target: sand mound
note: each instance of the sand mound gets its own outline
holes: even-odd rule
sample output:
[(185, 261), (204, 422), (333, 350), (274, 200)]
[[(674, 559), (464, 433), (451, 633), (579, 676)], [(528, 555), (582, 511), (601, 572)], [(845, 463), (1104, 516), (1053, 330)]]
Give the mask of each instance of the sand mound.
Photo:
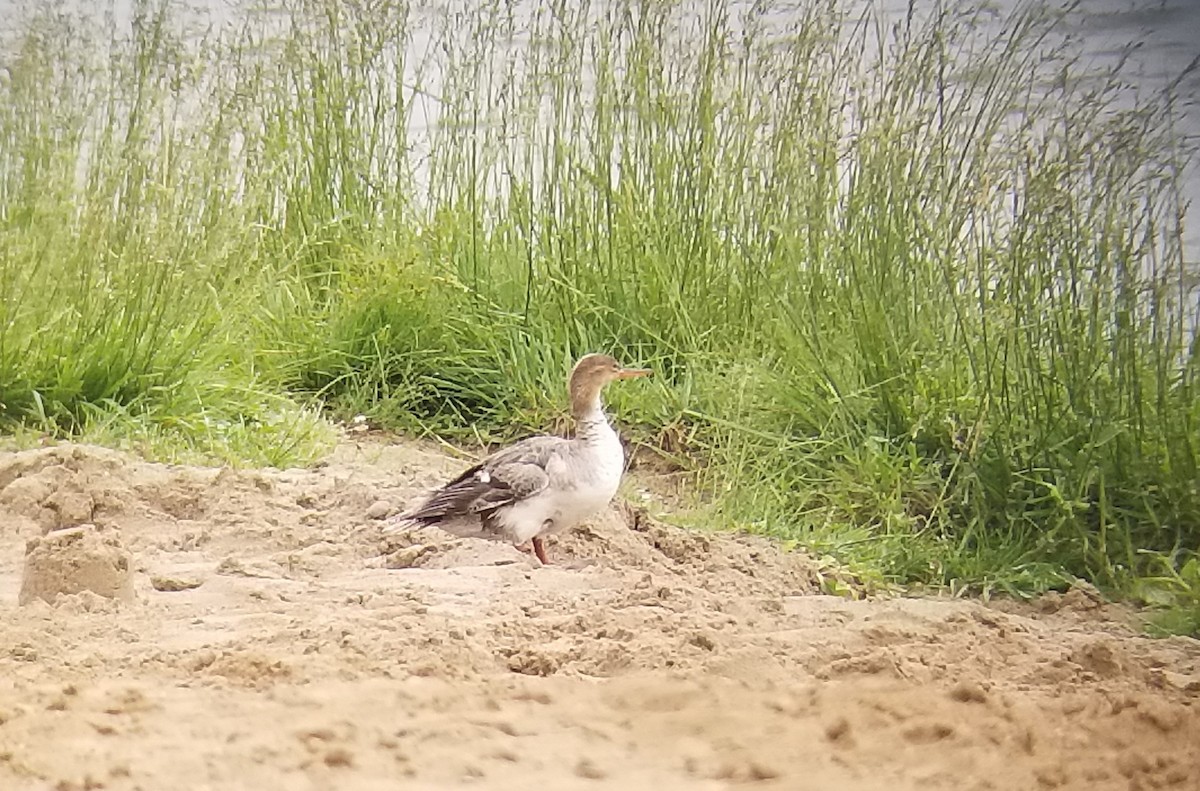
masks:
[(22, 528), (30, 523), (43, 533), (95, 522), (108, 511), (119, 511), (121, 507), (125, 460), (120, 454), (102, 449), (69, 445), (6, 454), (0, 461), (0, 508)]
[(106, 598), (128, 600), (132, 598), (132, 580), (129, 556), (116, 537), (99, 535), (94, 526), (87, 525), (52, 532), (43, 537), (30, 539), (27, 545), (22, 583), (18, 602), (23, 605), (39, 599), (52, 603), (61, 595), (75, 594), (87, 591)]
[[(934, 599), (853, 601), (818, 594), (820, 577), (810, 560), (755, 537), (696, 533), (658, 522), (638, 509), (619, 508), (551, 544), (548, 569), (508, 546), (423, 530), (385, 536), (381, 521), (465, 465), (426, 445), (366, 440), (343, 444), (319, 469), (240, 471), (148, 464), (101, 449), (64, 445), (0, 458), (0, 788), (327, 787), (386, 790), (405, 780), (416, 787), (585, 788), (723, 789), (731, 787), (897, 789), (1113, 789), (1200, 788), (1200, 647), (1191, 639), (1145, 639), (1128, 611), (1103, 603), (1086, 587), (1019, 607)], [(138, 607), (96, 606), (104, 595), (128, 595), (130, 575)]]
[[(728, 594), (795, 595), (819, 592), (821, 580), (812, 561), (801, 553), (783, 553), (765, 537), (705, 533), (679, 528), (654, 519), (643, 509), (619, 504), (610, 511), (568, 533), (547, 539), (552, 565), (573, 569), (591, 568), (627, 572), (634, 571), (683, 578), (707, 592)], [(416, 528), (383, 535), (378, 546), (387, 568), (411, 568), (444, 569), (467, 566), (519, 564), (524, 568), (538, 567), (510, 547), (478, 539), (455, 539), (434, 528)]]

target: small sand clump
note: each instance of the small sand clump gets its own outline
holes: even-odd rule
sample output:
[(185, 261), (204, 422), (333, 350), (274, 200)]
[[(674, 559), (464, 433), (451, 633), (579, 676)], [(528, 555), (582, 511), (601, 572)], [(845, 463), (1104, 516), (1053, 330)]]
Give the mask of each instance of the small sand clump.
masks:
[(92, 524), (55, 531), (27, 542), (24, 571), (18, 601), (21, 606), (40, 599), (53, 604), (61, 593), (67, 595), (88, 591), (106, 598), (127, 601), (132, 599), (132, 581), (130, 557), (115, 536), (100, 534)]

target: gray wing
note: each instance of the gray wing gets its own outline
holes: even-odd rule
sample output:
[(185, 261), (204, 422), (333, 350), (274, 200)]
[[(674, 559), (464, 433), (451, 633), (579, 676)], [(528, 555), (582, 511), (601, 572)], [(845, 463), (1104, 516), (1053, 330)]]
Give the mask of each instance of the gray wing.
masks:
[(568, 441), (558, 437), (539, 436), (526, 439), (495, 453), (434, 492), (424, 503), (399, 518), (421, 524), (437, 526), (459, 535), (491, 535), (497, 532), (492, 520), (497, 510), (535, 495), (545, 489), (549, 482), (547, 466), (552, 456), (564, 450)]

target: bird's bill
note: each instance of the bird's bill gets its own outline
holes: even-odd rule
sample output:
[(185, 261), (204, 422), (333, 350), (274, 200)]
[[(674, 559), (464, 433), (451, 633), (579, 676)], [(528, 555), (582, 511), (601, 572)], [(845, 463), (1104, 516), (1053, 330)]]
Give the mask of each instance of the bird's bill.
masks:
[(616, 374), (617, 378), (622, 379), (628, 379), (648, 376), (652, 374), (652, 369), (630, 368), (620, 368)]

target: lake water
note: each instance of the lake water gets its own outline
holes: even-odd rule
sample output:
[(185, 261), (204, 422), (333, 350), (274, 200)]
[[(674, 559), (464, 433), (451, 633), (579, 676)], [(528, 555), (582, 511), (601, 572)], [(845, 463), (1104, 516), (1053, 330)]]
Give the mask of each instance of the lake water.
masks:
[[(1200, 68), (1188, 69), (1200, 56), (1200, 0), (1079, 0), (1068, 13), (1063, 33), (1081, 48), (1084, 65), (1106, 70), (1125, 58), (1124, 75), (1137, 91), (1149, 95), (1175, 84), (1181, 114), (1179, 132), (1188, 144), (1200, 144)], [(932, 13), (939, 5), (935, 0), (859, 0), (863, 9), (876, 2), (886, 18), (900, 23), (910, 14)], [(1200, 271), (1200, 219), (1185, 226), (1185, 248), (1192, 267)], [(1200, 163), (1194, 163), (1185, 174), (1184, 197), (1193, 205), (1200, 206)], [(192, 0), (190, 4), (219, 18), (229, 19), (230, 5), (224, 0)], [(991, 0), (997, 32), (1002, 19), (1029, 0)], [(0, 25), (20, 8), (30, 6), (29, 0), (0, 0)], [(117, 19), (129, 20), (130, 0), (116, 0)], [(428, 14), (436, 2), (422, 4)], [(1050, 2), (1049, 7), (1059, 9), (1062, 4)], [(74, 7), (95, 7), (85, 2)]]
[[(1200, 55), (1200, 0), (1079, 0), (1067, 14), (1063, 31), (1081, 48), (1084, 66), (1102, 70), (1111, 69), (1124, 59), (1123, 74), (1139, 93), (1148, 96), (1162, 91), (1174, 84), (1180, 113), (1178, 131), (1188, 147), (1200, 146), (1200, 68), (1195, 67)], [(1184, 245), (1190, 269), (1200, 271), (1200, 208), (1184, 228)], [(1200, 207), (1200, 162), (1193, 162), (1185, 172), (1184, 198), (1191, 206)], [(910, 4), (902, 0), (881, 0), (884, 13), (900, 21), (908, 12)], [(999, 20), (1024, 4), (1013, 0), (992, 0)], [(917, 9), (935, 6), (935, 2), (915, 0)], [(1048, 8), (1064, 8), (1063, 3), (1047, 3)]]

